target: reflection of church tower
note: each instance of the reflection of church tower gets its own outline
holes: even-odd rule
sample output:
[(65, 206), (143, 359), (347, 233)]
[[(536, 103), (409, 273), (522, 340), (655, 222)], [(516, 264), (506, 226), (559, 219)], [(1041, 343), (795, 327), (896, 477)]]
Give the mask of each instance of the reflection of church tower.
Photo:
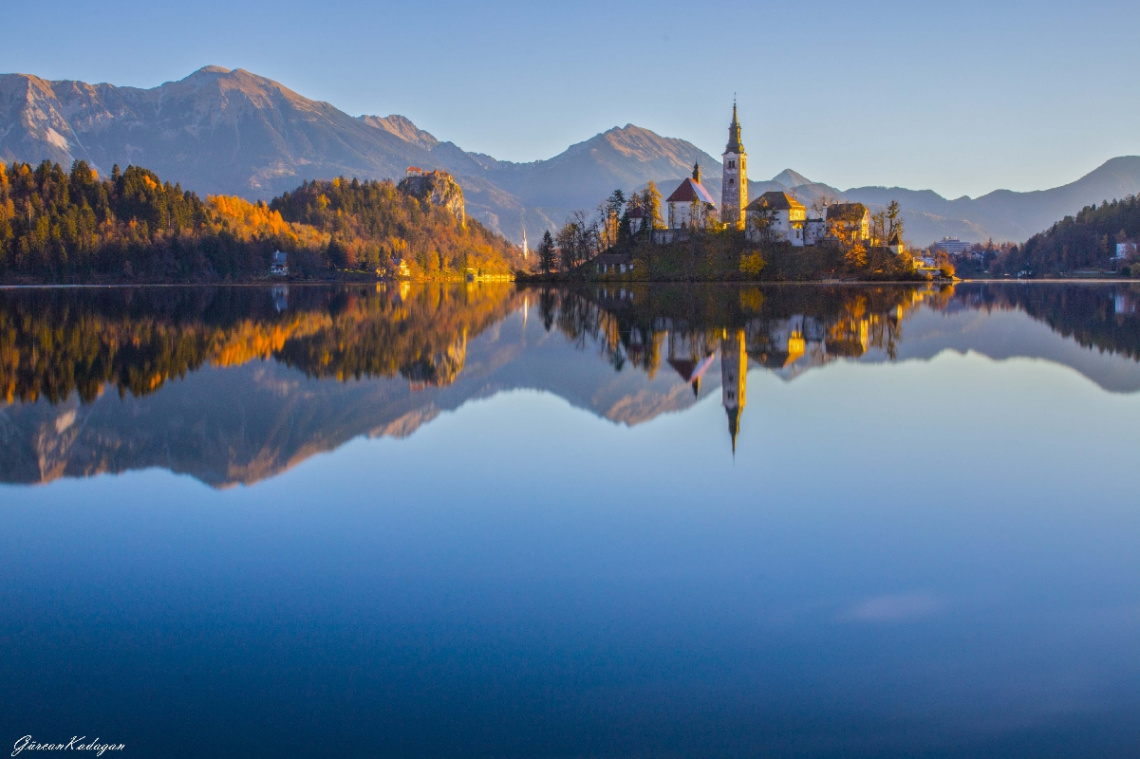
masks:
[(739, 429), (740, 416), (746, 403), (746, 377), (748, 360), (745, 348), (746, 341), (743, 328), (732, 332), (726, 331), (721, 341), (722, 401), (727, 413), (733, 451), (735, 453), (736, 441)]
[(733, 118), (729, 130), (729, 139), (722, 157), (723, 172), (722, 179), (721, 221), (731, 227), (743, 229), (745, 220), (745, 208), (748, 204), (748, 191), (746, 165), (747, 156), (741, 141), (741, 128), (737, 118), (737, 109), (734, 101)]

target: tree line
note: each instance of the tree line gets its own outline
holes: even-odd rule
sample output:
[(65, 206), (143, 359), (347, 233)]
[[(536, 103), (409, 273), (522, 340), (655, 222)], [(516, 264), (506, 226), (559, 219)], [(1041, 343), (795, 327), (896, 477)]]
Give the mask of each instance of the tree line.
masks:
[[(1011, 246), (1001, 251), (991, 260), (989, 271), (994, 274), (1030, 272), (1038, 275), (1068, 273), (1083, 269), (1101, 269), (1131, 266), (1140, 262), (1136, 246), (1140, 239), (1140, 199), (1133, 196), (1096, 205), (1086, 206), (1074, 216), (1067, 216), (1047, 230), (1033, 236), (1021, 246)], [(1114, 260), (1118, 243), (1126, 245), (1126, 258)]]
[(0, 277), (79, 282), (92, 277), (132, 280), (218, 281), (248, 279), (264, 275), (274, 250), (289, 252), (292, 272), (302, 276), (317, 276), (339, 271), (391, 273), (402, 260), (416, 276), (448, 278), (462, 276), (470, 269), (505, 273), (521, 263), (516, 246), (473, 221), (462, 224), (447, 210), (399, 191), (392, 182), (345, 180), (307, 182), (267, 204), (228, 196), (199, 197), (139, 166), (114, 167), (109, 177), (102, 178), (84, 161), (75, 161), (68, 171), (48, 160), (35, 167), (25, 163), (0, 164)]

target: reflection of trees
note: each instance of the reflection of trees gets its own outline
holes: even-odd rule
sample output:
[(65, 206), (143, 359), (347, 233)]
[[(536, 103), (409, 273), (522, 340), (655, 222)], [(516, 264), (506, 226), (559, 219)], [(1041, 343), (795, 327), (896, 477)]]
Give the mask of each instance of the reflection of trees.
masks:
[(447, 385), (463, 368), (467, 339), (504, 317), (514, 305), (513, 289), (508, 285), (447, 284), (407, 288), (347, 288), (293, 287), (284, 301), (281, 294), (262, 288), (147, 288), (11, 291), (0, 294), (0, 395), (9, 402), (45, 399), (57, 404), (75, 391), (83, 402), (92, 402), (109, 384), (121, 394), (146, 395), (166, 382), (207, 365), (235, 366), (257, 359), (277, 359), (314, 377), (354, 378), (402, 374), (418, 382)]
[(1005, 283), (980, 285), (958, 285), (953, 301), (948, 301), (948, 307), (964, 307), (988, 310), (1022, 310), (1035, 319), (1043, 322), (1056, 332), (1075, 341), (1082, 346), (1125, 356), (1140, 361), (1140, 290), (1135, 285), (1039, 284)]

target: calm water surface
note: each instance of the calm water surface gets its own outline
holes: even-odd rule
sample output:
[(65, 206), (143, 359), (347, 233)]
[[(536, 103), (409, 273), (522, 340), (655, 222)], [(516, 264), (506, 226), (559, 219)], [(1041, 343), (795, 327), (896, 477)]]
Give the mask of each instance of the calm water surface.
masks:
[(1127, 285), (1027, 285), (928, 287), (612, 288), (573, 293), (494, 286), (0, 290), (0, 748), (28, 734), (51, 743), (82, 735), (128, 745), (122, 756), (589, 757), (1140, 756), (1140, 445), (1140, 292)]

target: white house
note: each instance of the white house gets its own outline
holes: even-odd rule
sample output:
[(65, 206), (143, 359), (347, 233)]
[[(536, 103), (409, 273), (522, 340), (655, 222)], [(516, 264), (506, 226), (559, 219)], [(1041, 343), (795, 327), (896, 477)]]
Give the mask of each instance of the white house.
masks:
[(804, 223), (804, 228), (803, 237), (805, 246), (817, 246), (826, 240), (827, 236), (827, 226), (826, 221), (822, 218), (806, 219)]
[(274, 254), (270, 267), (270, 276), (288, 276), (288, 255), (278, 249)]
[(646, 214), (644, 210), (635, 206), (627, 212), (627, 217), (629, 225), (629, 230), (631, 235), (637, 235), (642, 229), (645, 223), (646, 218)]
[(749, 239), (755, 242), (767, 240), (775, 242), (786, 242), (795, 247), (805, 246), (806, 206), (784, 192), (772, 191), (764, 194), (748, 206), (746, 210), (747, 221), (746, 230)]
[(1137, 243), (1133, 242), (1116, 243), (1116, 254), (1113, 258), (1120, 260), (1127, 259), (1137, 254)]
[(704, 227), (710, 219), (716, 219), (716, 206), (712, 196), (700, 182), (701, 174), (699, 165), (695, 165), (692, 177), (685, 179), (681, 184), (666, 200), (668, 207), (668, 226), (670, 230)]

